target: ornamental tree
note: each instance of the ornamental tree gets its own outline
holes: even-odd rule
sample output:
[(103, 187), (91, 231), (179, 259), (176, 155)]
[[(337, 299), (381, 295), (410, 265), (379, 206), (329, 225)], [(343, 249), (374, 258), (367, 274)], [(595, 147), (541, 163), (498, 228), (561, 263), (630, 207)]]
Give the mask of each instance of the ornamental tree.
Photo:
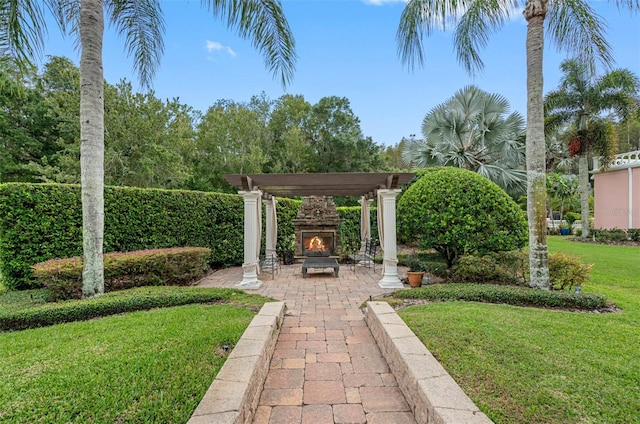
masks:
[(528, 237), (527, 228), (523, 212), (504, 190), (486, 178), (468, 170), (451, 167), (432, 168), (410, 186), (398, 202), (398, 233), (401, 240), (418, 242), (419, 246), (424, 249), (432, 248), (440, 253), (450, 268), (462, 255), (476, 252), (482, 254), (490, 252), (513, 250), (524, 246)]

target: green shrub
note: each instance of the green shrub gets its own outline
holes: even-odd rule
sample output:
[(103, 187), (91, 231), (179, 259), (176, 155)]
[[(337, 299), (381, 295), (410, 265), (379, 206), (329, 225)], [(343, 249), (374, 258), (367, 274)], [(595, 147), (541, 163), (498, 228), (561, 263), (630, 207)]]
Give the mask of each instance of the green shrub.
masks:
[(628, 229), (627, 233), (629, 240), (636, 242), (640, 242), (640, 228), (631, 228), (629, 229)]
[(608, 306), (605, 297), (600, 295), (560, 291), (550, 291), (521, 287), (486, 284), (468, 284), (435, 284), (409, 290), (401, 290), (394, 292), (393, 297), (405, 299), (420, 299), (434, 301), (472, 301), (514, 305), (519, 306), (531, 306), (549, 308), (556, 308), (590, 310), (602, 309)]
[(399, 238), (403, 241), (417, 241), (422, 249), (432, 248), (441, 254), (450, 268), (461, 255), (475, 252), (482, 254), (497, 251), (512, 250), (524, 246), (527, 238), (527, 228), (523, 213), (514, 201), (500, 188), (486, 178), (467, 170), (449, 167), (432, 169), (410, 186), (399, 201), (397, 209)]
[(524, 271), (523, 267), (509, 266), (501, 262), (498, 255), (489, 254), (487, 255), (466, 255), (460, 258), (459, 262), (451, 269), (450, 280), (457, 282), (491, 283), (498, 284), (527, 285), (524, 278), (518, 278)]
[(623, 242), (628, 240), (628, 236), (626, 231), (618, 228), (612, 229), (593, 229), (591, 234), (594, 240), (595, 241), (603, 243), (612, 242)]
[(407, 266), (411, 268), (413, 264), (420, 268), (424, 271), (437, 276), (442, 277), (447, 276), (447, 264), (439, 253), (432, 253), (418, 252), (407, 255), (408, 254), (398, 254), (399, 265)]
[[(122, 253), (109, 253), (104, 255), (104, 287), (105, 293), (134, 287), (152, 285), (186, 285), (202, 277), (207, 269), (207, 259), (210, 254), (210, 248), (187, 247), (185, 248), (160, 249)], [(82, 280), (83, 262), (81, 257), (71, 257), (73, 258), (55, 259), (33, 265), (33, 273), (39, 281), (50, 290), (52, 300), (76, 298), (82, 298)]]
[[(506, 252), (498, 252), (485, 255), (464, 255), (455, 266), (451, 269), (450, 280), (456, 282), (507, 284), (527, 286), (529, 278), (529, 268), (528, 253), (525, 249)], [(586, 265), (582, 263), (579, 257), (561, 252), (555, 252), (548, 255), (550, 278), (550, 289), (557, 290), (570, 290), (577, 286), (582, 285), (588, 282), (592, 265)]]
[(586, 265), (581, 262), (580, 258), (574, 255), (567, 254), (560, 252), (553, 252), (548, 255), (549, 261), (550, 288), (557, 290), (570, 290), (577, 286), (585, 284), (590, 279), (590, 271), (593, 265)]
[[(106, 186), (105, 191), (105, 211), (104, 252), (128, 251), (189, 246), (204, 246), (212, 249), (208, 261), (211, 266), (222, 267), (241, 264), (243, 260), (243, 238), (244, 206), (242, 197), (238, 195), (176, 190), (146, 189)], [(36, 287), (37, 281), (33, 280), (31, 266), (36, 263), (55, 258), (81, 256), (82, 252), (82, 211), (79, 185), (9, 183), (0, 185), (0, 273), (4, 278), (3, 282), (10, 289), (22, 289)], [(279, 235), (293, 235), (292, 219), (298, 212), (300, 200), (279, 199), (277, 207)]]
[[(361, 206), (345, 206), (341, 207), (336, 207), (340, 217), (343, 221), (339, 228), (341, 249), (343, 254), (347, 255), (352, 251), (360, 248), (361, 241), (360, 237), (361, 221)], [(371, 238), (376, 239), (378, 238), (377, 220), (377, 209), (372, 205), (370, 209), (370, 214)]]
[(0, 312), (0, 331), (12, 331), (53, 325), (61, 323), (85, 320), (116, 314), (163, 307), (169, 307), (197, 303), (203, 303), (227, 301), (255, 298), (267, 299), (254, 295), (248, 295), (240, 290), (216, 288), (152, 287), (145, 287), (109, 293), (102, 296), (86, 300), (72, 300), (50, 303), (12, 313)]
[(581, 215), (577, 213), (569, 212), (567, 212), (564, 216), (564, 218), (566, 221), (570, 229), (572, 227), (575, 221), (581, 219)]

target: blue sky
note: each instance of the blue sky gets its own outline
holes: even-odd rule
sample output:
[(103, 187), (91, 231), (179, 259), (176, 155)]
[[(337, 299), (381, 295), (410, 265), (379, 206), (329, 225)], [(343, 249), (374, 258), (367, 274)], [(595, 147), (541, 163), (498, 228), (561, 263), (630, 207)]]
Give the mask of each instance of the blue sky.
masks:
[[(485, 70), (474, 78), (470, 77), (456, 61), (451, 32), (436, 32), (426, 40), (426, 62), (424, 67), (410, 71), (402, 65), (396, 53), (395, 34), (404, 3), (400, 1), (324, 0), (283, 0), (283, 8), (296, 39), (296, 49), (299, 57), (293, 82), (285, 89), (269, 74), (259, 53), (201, 7), (198, 0), (164, 0), (162, 6), (167, 26), (165, 37), (165, 52), (153, 85), (156, 96), (163, 99), (178, 97), (180, 101), (204, 112), (219, 98), (244, 102), (263, 91), (273, 100), (286, 93), (303, 95), (308, 102), (315, 103), (322, 97), (335, 95), (348, 98), (355, 114), (360, 118), (362, 131), (378, 144), (393, 145), (404, 136), (415, 134), (419, 137), (421, 124), (426, 113), (465, 85), (474, 84), (486, 91), (503, 95), (510, 101), (512, 109), (526, 115), (526, 68), (525, 45), (526, 23), (519, 13), (499, 32), (492, 36), (482, 54)], [(619, 11), (607, 1), (595, 1), (591, 4), (606, 20), (608, 25), (607, 38), (613, 48), (616, 67), (626, 68), (640, 75), (640, 15), (633, 16), (627, 11)], [(107, 26), (104, 44), (104, 76), (111, 85), (125, 78), (137, 84), (132, 59), (126, 57), (124, 42)], [(567, 57), (548, 41), (544, 60), (545, 92), (555, 89), (560, 77), (558, 66)], [(51, 24), (44, 54), (66, 56), (78, 64), (79, 55), (73, 48), (73, 39), (61, 39), (55, 26)]]

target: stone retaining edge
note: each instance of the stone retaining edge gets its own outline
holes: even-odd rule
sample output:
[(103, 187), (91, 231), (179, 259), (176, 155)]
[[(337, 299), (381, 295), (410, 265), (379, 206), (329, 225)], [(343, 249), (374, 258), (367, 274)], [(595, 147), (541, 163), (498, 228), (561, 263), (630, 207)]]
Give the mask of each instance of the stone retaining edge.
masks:
[(387, 302), (368, 301), (365, 320), (400, 387), (418, 423), (435, 424), (488, 424), (493, 422), (483, 413), (477, 407), (452, 378)]
[(269, 368), (272, 357), (283, 320), (285, 308), (285, 302), (270, 302), (264, 304), (245, 331), (225, 362), (189, 420), (187, 424), (203, 424), (207, 423), (226, 424), (247, 424), (252, 422)]

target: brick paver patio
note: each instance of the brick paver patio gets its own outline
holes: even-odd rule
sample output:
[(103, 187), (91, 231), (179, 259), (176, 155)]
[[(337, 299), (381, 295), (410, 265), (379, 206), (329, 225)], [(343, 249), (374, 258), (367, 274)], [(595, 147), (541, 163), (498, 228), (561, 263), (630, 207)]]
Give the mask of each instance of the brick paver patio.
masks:
[[(377, 283), (381, 276), (367, 268), (357, 268), (355, 272), (342, 264), (338, 278), (333, 278), (333, 272), (311, 272), (303, 280), (301, 264), (285, 266), (274, 278), (271, 274), (260, 275), (264, 286), (254, 292), (286, 303), (287, 310), (253, 424), (287, 424), (291, 423), (328, 424), (357, 423), (380, 424), (395, 424), (416, 423), (408, 405), (365, 322), (360, 307), (365, 301), (392, 291), (379, 288)], [(234, 287), (242, 278), (242, 268), (231, 268), (216, 272), (201, 282), (200, 286), (219, 287)]]

